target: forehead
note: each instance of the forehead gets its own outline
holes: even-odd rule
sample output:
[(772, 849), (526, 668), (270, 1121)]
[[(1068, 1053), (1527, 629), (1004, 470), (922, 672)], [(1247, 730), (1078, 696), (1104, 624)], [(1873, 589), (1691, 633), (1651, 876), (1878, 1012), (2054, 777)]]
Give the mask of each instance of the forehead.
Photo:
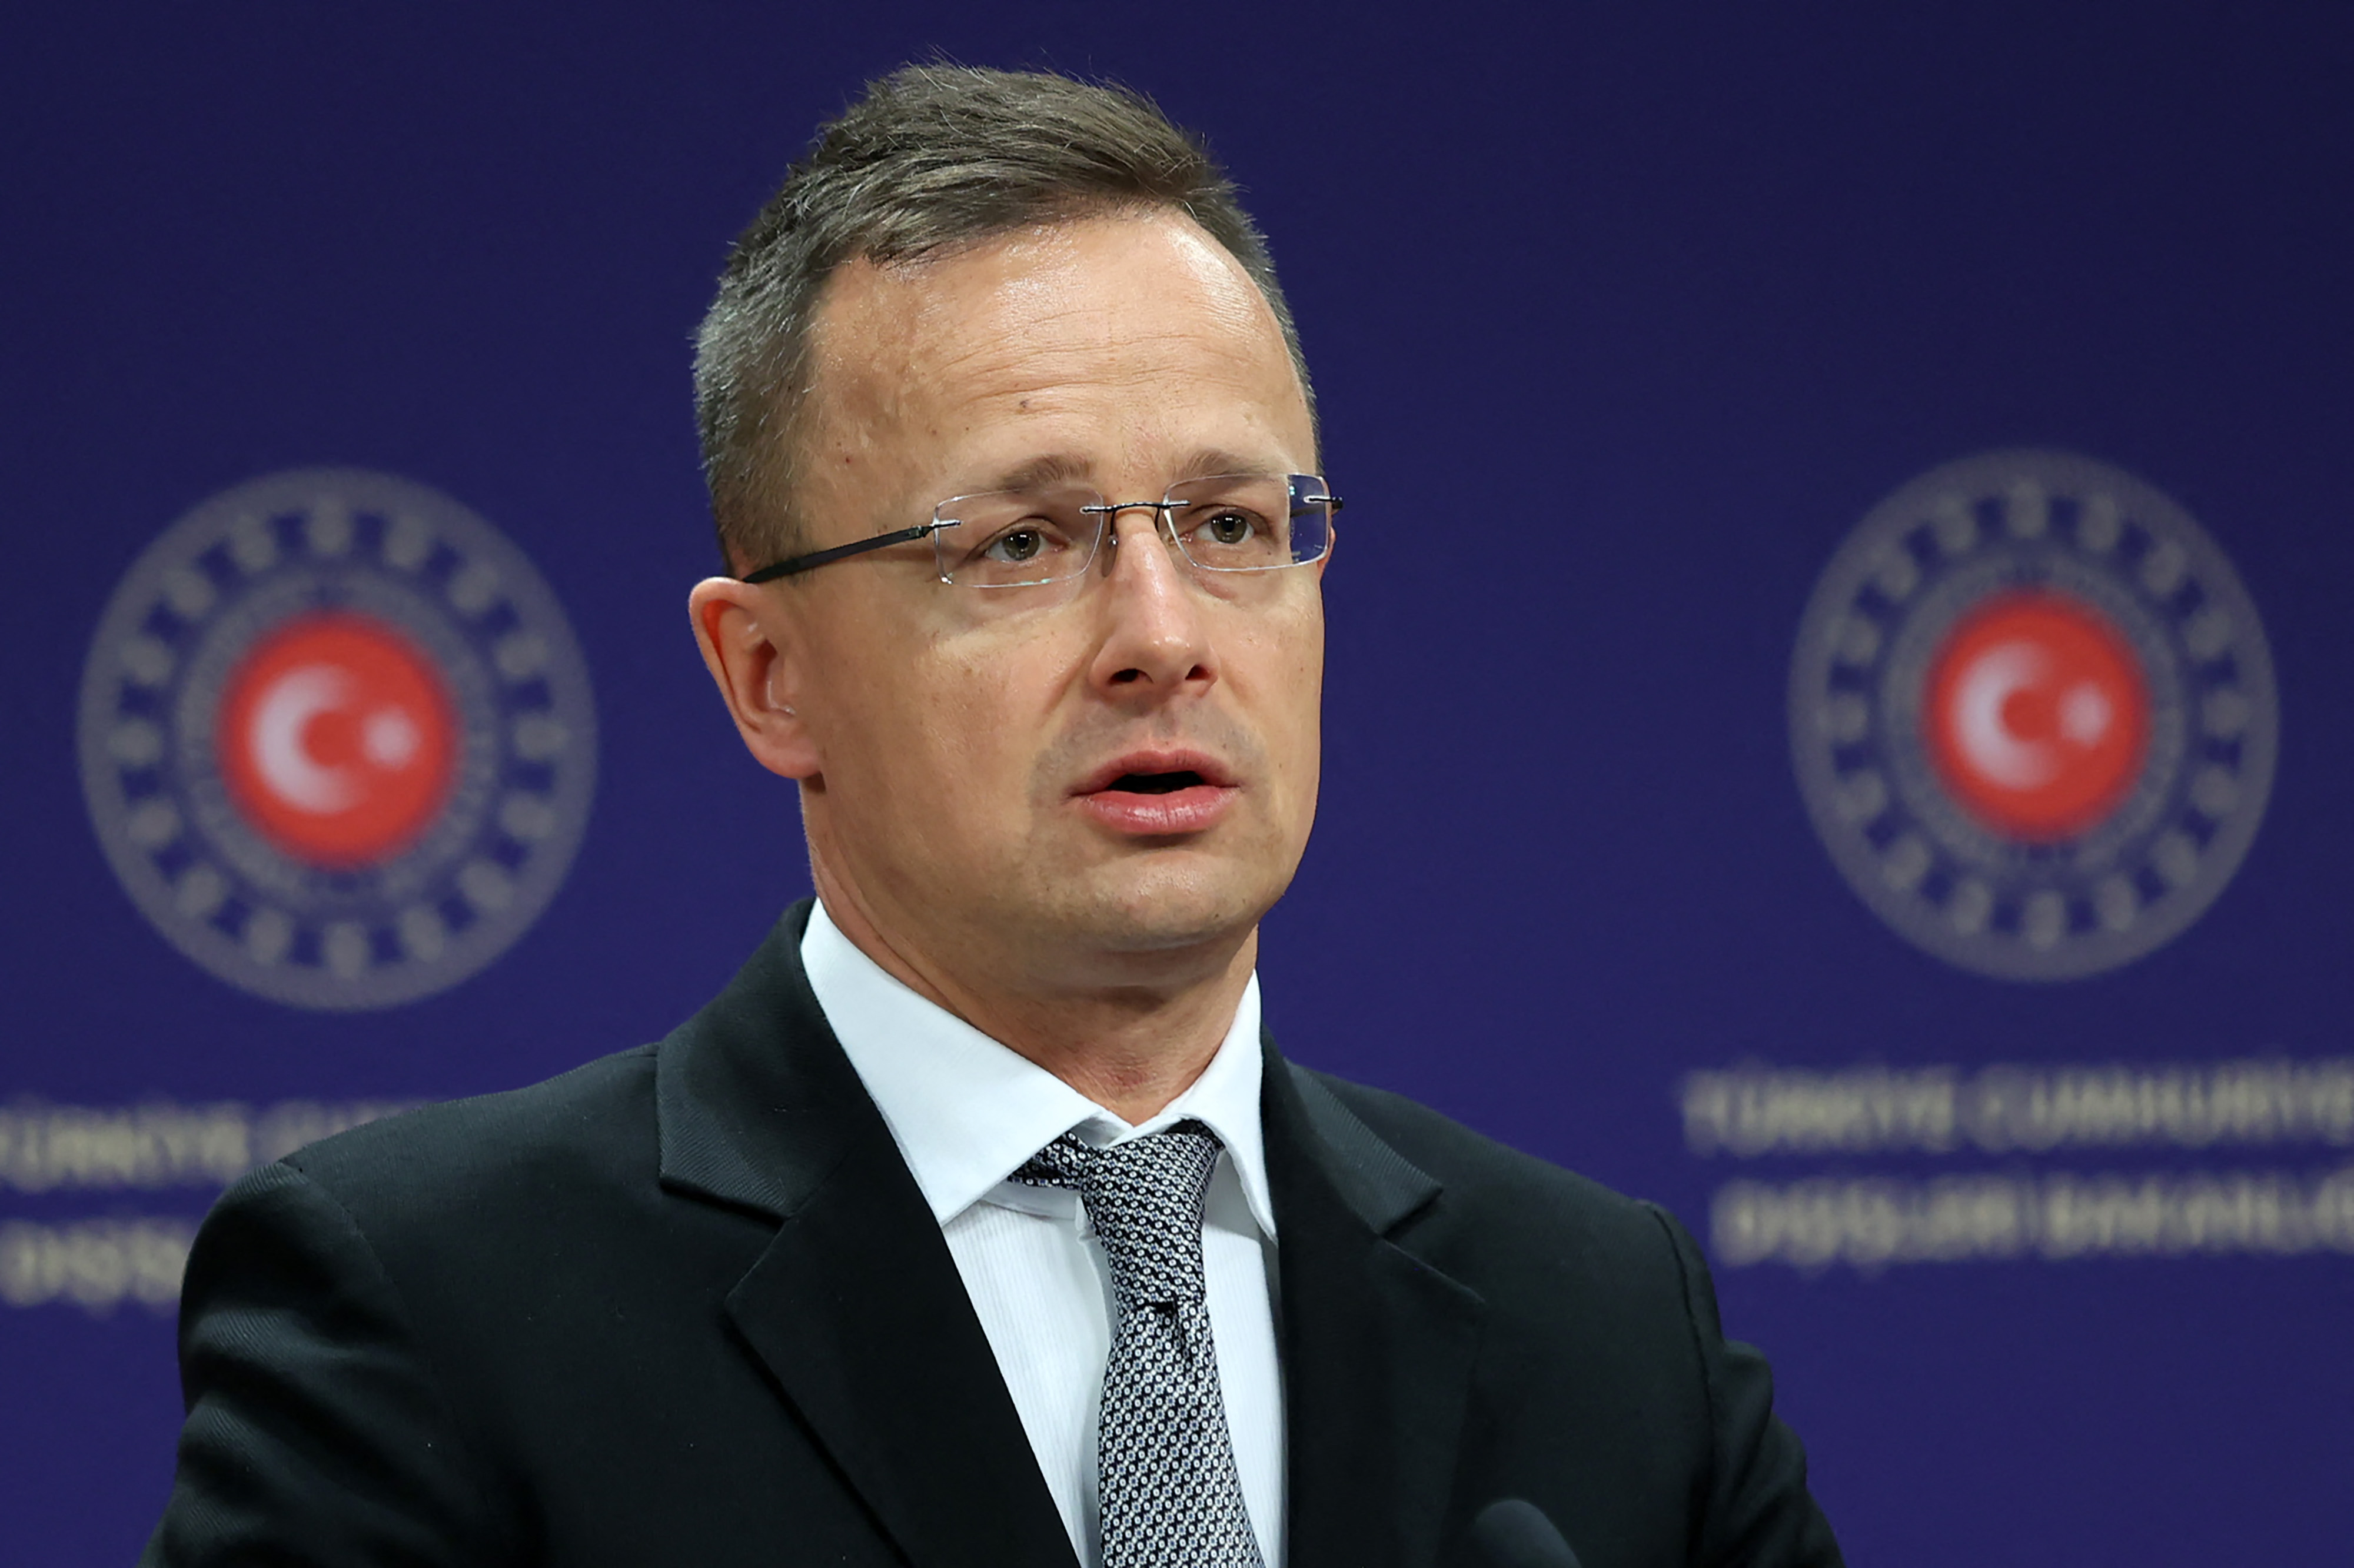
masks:
[(863, 260), (844, 266), (830, 285), (814, 326), (812, 476), (896, 491), (982, 482), (994, 464), (1011, 468), (1051, 455), (1070, 468), (1112, 470), (1182, 461), (1182, 452), (1212, 449), (1251, 454), (1255, 464), (1307, 466), (1313, 446), (1305, 398), (1271, 308), (1236, 260), (1182, 215), (1159, 212), (1089, 218), (1017, 232), (938, 260), (882, 268)]

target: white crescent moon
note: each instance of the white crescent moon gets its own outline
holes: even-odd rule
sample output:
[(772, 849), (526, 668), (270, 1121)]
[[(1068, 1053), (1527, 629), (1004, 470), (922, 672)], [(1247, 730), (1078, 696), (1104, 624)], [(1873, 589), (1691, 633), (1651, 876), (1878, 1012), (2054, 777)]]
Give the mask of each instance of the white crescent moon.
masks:
[(2042, 683), (2049, 669), (2044, 652), (2030, 641), (2010, 641), (1995, 645), (1976, 656), (1961, 675), (1954, 700), (1954, 730), (1958, 747), (1971, 768), (1995, 784), (2012, 790), (2031, 790), (2047, 785), (2058, 777), (2062, 764), (2053, 743), (2021, 739), (2004, 723), (2003, 711), (2010, 696)]
[(257, 703), (247, 744), (264, 783), (284, 802), (306, 812), (325, 816), (347, 810), (359, 800), (362, 789), (348, 768), (331, 768), (317, 761), (303, 745), (304, 731), (315, 716), (347, 706), (352, 683), (348, 673), (329, 664), (312, 664), (291, 670), (273, 681)]

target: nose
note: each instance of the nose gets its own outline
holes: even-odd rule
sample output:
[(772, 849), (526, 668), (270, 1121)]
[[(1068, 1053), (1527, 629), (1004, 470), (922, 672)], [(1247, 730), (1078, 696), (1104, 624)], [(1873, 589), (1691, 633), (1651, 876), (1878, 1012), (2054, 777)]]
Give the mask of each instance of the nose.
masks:
[(1102, 568), (1108, 579), (1092, 598), (1104, 620), (1101, 639), (1090, 674), (1099, 690), (1123, 699), (1161, 701), (1206, 690), (1218, 678), (1204, 599), (1192, 583), (1193, 568), (1164, 536), (1160, 509), (1148, 503), (1123, 508), (1113, 516)]

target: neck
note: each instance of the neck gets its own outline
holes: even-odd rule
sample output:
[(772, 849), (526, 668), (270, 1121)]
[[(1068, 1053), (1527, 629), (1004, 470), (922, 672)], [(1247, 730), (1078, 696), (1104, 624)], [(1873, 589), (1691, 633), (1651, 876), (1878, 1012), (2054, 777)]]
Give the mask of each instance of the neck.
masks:
[(1195, 1081), (1212, 1061), (1229, 1030), (1256, 964), (1257, 929), (1182, 955), (1157, 954), (1150, 974), (1016, 989), (971, 983), (972, 974), (1016, 972), (999, 963), (957, 964), (877, 921), (872, 909), (812, 856), (814, 881), (829, 918), (868, 958), (911, 990), (1066, 1082), (1081, 1094), (1133, 1126), (1162, 1110)]

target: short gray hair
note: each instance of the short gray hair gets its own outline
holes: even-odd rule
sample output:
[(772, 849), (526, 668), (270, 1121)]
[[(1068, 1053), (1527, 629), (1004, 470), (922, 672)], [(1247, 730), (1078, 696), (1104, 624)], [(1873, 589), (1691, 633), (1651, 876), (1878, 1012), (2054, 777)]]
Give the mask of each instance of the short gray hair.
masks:
[(864, 95), (827, 125), (735, 245), (697, 336), (695, 384), (702, 455), (723, 557), (737, 572), (802, 548), (806, 535), (790, 504), (801, 413), (810, 390), (809, 334), (824, 288), (836, 269), (861, 257), (884, 265), (937, 256), (1026, 227), (1127, 210), (1182, 210), (1237, 260), (1272, 308), (1305, 392), (1310, 384), (1296, 330), (1261, 233), (1239, 204), (1235, 185), (1201, 140), (1172, 123), (1148, 98), (1127, 89), (1040, 72), (1013, 72), (935, 64), (906, 67), (869, 84)]

